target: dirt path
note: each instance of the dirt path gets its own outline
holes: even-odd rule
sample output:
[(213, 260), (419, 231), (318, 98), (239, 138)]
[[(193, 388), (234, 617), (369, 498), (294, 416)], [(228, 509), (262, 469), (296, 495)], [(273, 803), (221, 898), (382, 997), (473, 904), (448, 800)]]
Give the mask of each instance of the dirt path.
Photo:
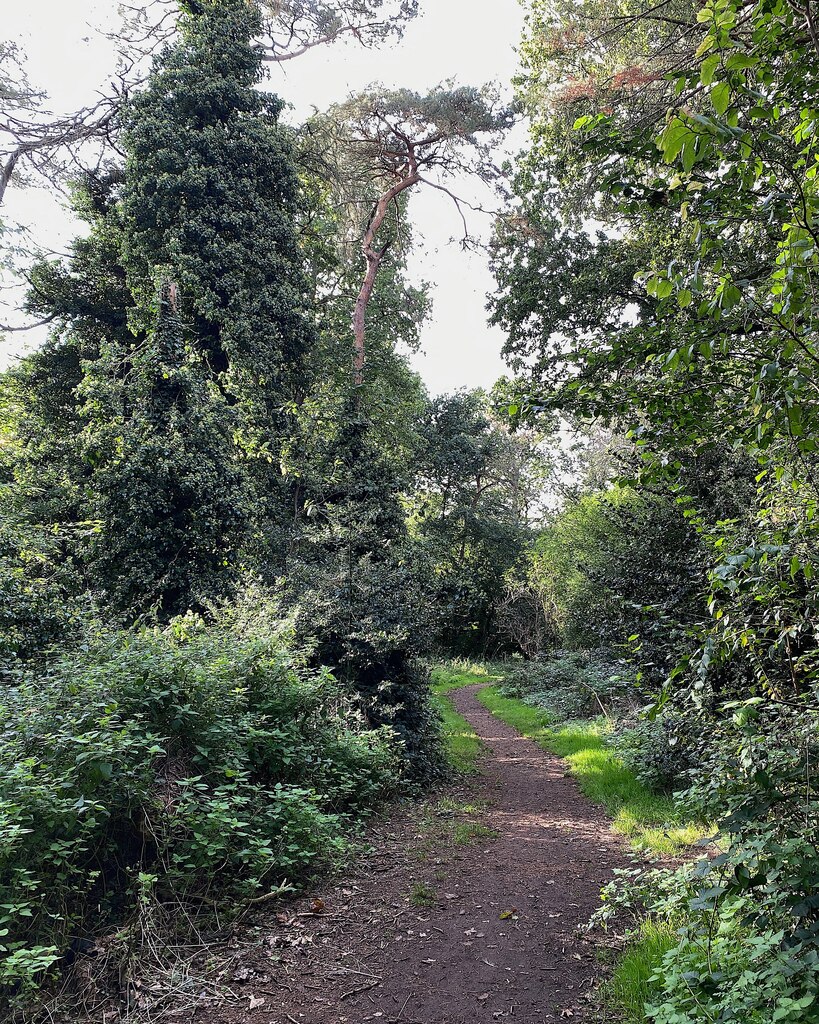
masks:
[[(583, 797), (561, 762), (496, 719), (478, 702), (475, 685), (451, 693), (457, 706), (489, 748), (483, 773), (471, 790), (489, 802), (480, 820), (498, 835), (479, 834), (469, 845), (438, 844), (418, 820), (388, 829), (374, 849), (338, 887), (300, 904), (301, 915), (279, 915), (262, 938), (264, 951), (237, 971), (236, 980), (246, 1004), (192, 1015), (191, 1020), (208, 1024), (236, 1024), (240, 1021), (289, 1024), (467, 1024), (508, 1020), (526, 1024), (585, 1018), (586, 997), (601, 969), (592, 945), (575, 931), (597, 907), (600, 887), (626, 857), (620, 840), (613, 835), (602, 812)], [(440, 810), (437, 823), (445, 827), (452, 811)]]

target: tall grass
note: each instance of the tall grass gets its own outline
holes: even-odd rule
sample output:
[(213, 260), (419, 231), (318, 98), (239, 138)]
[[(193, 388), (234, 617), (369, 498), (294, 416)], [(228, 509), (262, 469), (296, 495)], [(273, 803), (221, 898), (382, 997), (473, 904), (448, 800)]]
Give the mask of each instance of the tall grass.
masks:
[(649, 918), (643, 922), (637, 935), (619, 961), (611, 978), (603, 988), (602, 993), (605, 1003), (624, 1016), (624, 1024), (645, 1024), (644, 1006), (656, 995), (656, 988), (650, 984), (650, 977), (661, 963), (665, 953), (676, 946), (678, 941), (674, 926), (669, 922)]

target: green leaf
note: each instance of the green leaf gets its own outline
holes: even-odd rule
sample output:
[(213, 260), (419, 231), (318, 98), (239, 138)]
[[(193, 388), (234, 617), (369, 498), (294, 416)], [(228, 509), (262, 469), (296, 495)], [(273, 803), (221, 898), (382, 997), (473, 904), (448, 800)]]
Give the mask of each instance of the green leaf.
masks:
[(721, 82), (711, 89), (710, 96), (712, 104), (719, 115), (723, 115), (729, 107), (731, 99), (731, 91), (728, 82)]
[(734, 53), (726, 60), (726, 66), (728, 70), (742, 70), (754, 67), (759, 64), (759, 58), (748, 54), (738, 53)]
[(700, 80), (703, 85), (707, 86), (711, 84), (713, 80), (714, 74), (720, 63), (720, 54), (713, 54), (704, 60), (701, 66), (700, 73)]
[(682, 159), (683, 167), (686, 172), (690, 172), (693, 167), (697, 157), (696, 148), (696, 138), (692, 133), (690, 138), (686, 141), (682, 149)]

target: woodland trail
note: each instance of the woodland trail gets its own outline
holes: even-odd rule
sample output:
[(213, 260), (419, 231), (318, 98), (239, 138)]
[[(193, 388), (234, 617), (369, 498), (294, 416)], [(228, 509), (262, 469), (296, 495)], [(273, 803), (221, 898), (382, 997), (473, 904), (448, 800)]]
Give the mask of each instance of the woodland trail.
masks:
[[(588, 995), (601, 970), (593, 945), (576, 931), (598, 906), (600, 887), (626, 858), (622, 841), (614, 835), (601, 809), (589, 802), (566, 774), (565, 764), (493, 717), (476, 698), (477, 685), (450, 692), (458, 709), (488, 747), (482, 772), (470, 786), (466, 798), (487, 800), (480, 821), (498, 835), (490, 838), (485, 828), (469, 846), (439, 844), (414, 821), (395, 824), (337, 887), (306, 898), (293, 914), (262, 924), (264, 952), (241, 969), (244, 1005), (196, 1014), (190, 1019), (209, 1024), (236, 1024), (247, 1021), (269, 1024), (467, 1024), (509, 1020), (521, 1024), (588, 1019)], [(429, 906), (412, 905), (411, 892), (421, 879)]]

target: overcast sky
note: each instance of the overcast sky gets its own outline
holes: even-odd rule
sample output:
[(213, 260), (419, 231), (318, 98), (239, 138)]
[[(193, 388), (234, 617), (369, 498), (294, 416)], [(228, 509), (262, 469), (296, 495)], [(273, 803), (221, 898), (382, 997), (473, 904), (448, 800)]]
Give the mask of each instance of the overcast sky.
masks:
[[(399, 46), (367, 51), (349, 44), (314, 50), (300, 58), (272, 68), (271, 87), (295, 108), (290, 116), (299, 119), (375, 81), (422, 91), (450, 78), (460, 84), (509, 83), (516, 67), (516, 49), (524, 22), (519, 0), (420, 0), (421, 16), (411, 25)], [(493, 283), (483, 256), (463, 252), (456, 240), (463, 228), (451, 201), (440, 193), (415, 193), (410, 207), (418, 241), (410, 272), (434, 285), (432, 316), (423, 333), (423, 351), (412, 359), (433, 394), (461, 387), (489, 386), (505, 371), (499, 353), (503, 337), (486, 324), (485, 302)], [(116, 26), (114, 0), (33, 0), (3, 12), (3, 36), (20, 42), (27, 53), (31, 81), (48, 92), (52, 109), (66, 111), (90, 102), (112, 67), (111, 45), (93, 31), (102, 25)], [(58, 198), (37, 190), (7, 192), (8, 212), (13, 219), (30, 225), (36, 239), (57, 248), (73, 235), (71, 221)], [(470, 232), (488, 237), (488, 218), (472, 215)], [(0, 364), (9, 362), (9, 345), (0, 350)]]

